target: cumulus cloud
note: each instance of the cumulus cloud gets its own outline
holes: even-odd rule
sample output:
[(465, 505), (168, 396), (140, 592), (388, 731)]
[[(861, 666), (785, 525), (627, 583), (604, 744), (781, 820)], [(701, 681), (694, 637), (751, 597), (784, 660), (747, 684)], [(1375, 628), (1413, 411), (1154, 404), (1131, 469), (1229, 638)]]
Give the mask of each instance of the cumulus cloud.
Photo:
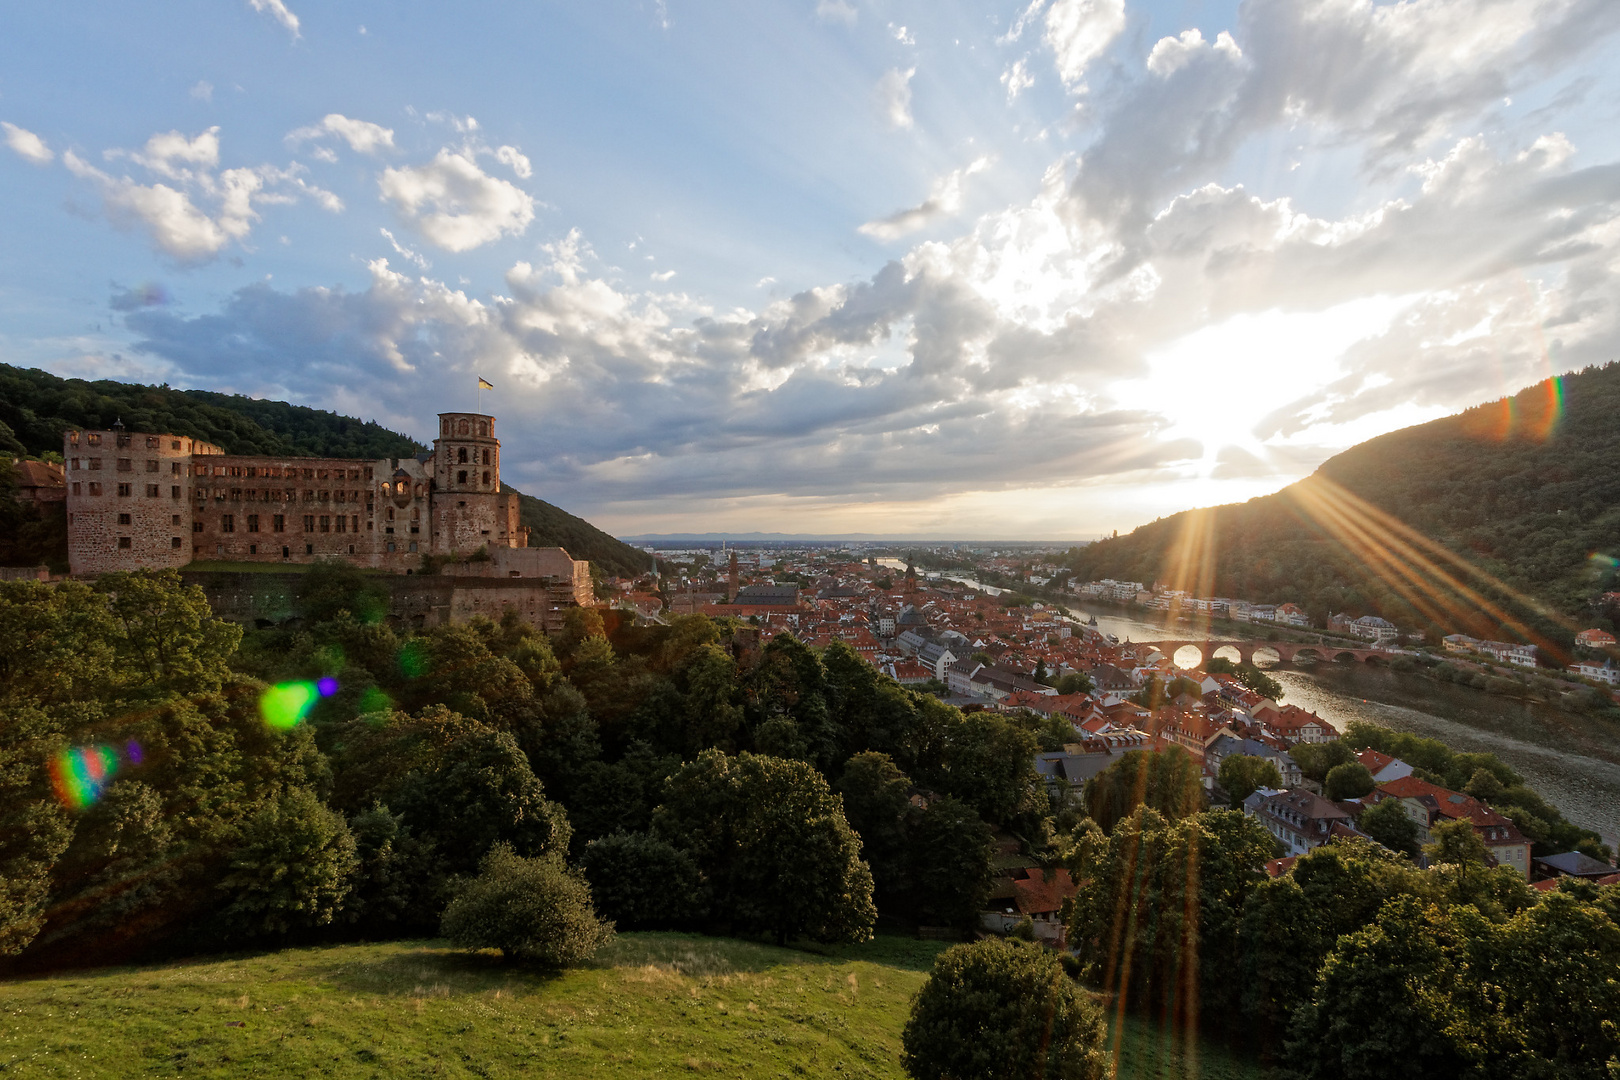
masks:
[(189, 138), (178, 131), (154, 134), (140, 150), (108, 150), (103, 156), (109, 161), (125, 161), (163, 180), (145, 185), (128, 174), (117, 176), (96, 167), (70, 150), (63, 153), (63, 162), (73, 175), (94, 185), (100, 193), (104, 212), (117, 227), (146, 229), (157, 250), (181, 263), (200, 263), (213, 258), (232, 242), (245, 242), (260, 216), (257, 207), (266, 204), (288, 204), (306, 196), (330, 212), (342, 211), (344, 205), (336, 195), (305, 180), (302, 167), (295, 164), (284, 169), (269, 165), (220, 169), (219, 127), (214, 127)]
[(54, 161), (55, 156), (43, 139), (35, 133), (8, 122), (0, 122), (0, 130), (4, 130), (6, 145), (25, 160), (36, 165), (47, 165)]
[(883, 241), (893, 241), (918, 230), (937, 218), (958, 213), (961, 209), (964, 183), (966, 178), (989, 167), (991, 160), (989, 156), (981, 156), (968, 165), (940, 177), (931, 187), (929, 196), (918, 206), (900, 210), (886, 217), (860, 225), (858, 232)]
[(295, 40), (300, 38), (300, 19), (289, 10), (283, 0), (248, 0), (254, 11), (268, 15), (290, 32)]
[(511, 168), (515, 175), (523, 179), (529, 179), (532, 175), (532, 167), (530, 159), (513, 146), (503, 145), (494, 152), (497, 160)]
[(876, 90), (878, 103), (882, 114), (889, 126), (894, 129), (909, 129), (914, 125), (911, 111), (912, 91), (909, 83), (917, 69), (913, 67), (903, 71), (892, 68), (880, 78)]
[(374, 156), (394, 149), (394, 130), (374, 123), (353, 119), (337, 113), (330, 113), (316, 124), (296, 129), (286, 135), (286, 142), (293, 145), (333, 136), (340, 138), (355, 152)]
[(1000, 76), (1000, 82), (1006, 88), (1008, 104), (1013, 103), (1023, 91), (1034, 85), (1034, 78), (1028, 70), (1026, 59), (1019, 59)]
[(1078, 93), (1085, 90), (1084, 78), (1089, 65), (1102, 54), (1125, 27), (1124, 0), (1057, 0), (1046, 10), (1044, 39), (1053, 52), (1057, 71), (1065, 86)]
[(505, 235), (522, 235), (534, 218), (534, 199), (515, 185), (484, 173), (468, 155), (445, 148), (429, 163), (419, 166), (385, 170), (378, 179), (382, 198), (393, 205), (401, 220), (422, 233), (430, 242), (447, 251), (464, 252), (499, 239)]

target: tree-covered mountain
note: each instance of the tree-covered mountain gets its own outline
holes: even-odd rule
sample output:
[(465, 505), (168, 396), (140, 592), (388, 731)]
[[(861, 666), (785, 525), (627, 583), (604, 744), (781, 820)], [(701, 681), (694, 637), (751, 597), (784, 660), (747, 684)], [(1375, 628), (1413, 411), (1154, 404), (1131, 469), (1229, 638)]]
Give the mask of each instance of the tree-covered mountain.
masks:
[(1449, 417), (1372, 439), (1328, 460), (1310, 477), (1275, 494), (1241, 503), (1184, 512), (1068, 553), (1067, 562), (1083, 581), (1115, 577), (1260, 602), (1294, 601), (1320, 621), (1330, 612), (1380, 615), (1403, 627), (1536, 642), (1559, 651), (1568, 648), (1579, 627), (1612, 625), (1617, 612), (1600, 607), (1600, 595), (1614, 588), (1620, 531), (1620, 364), (1611, 364), (1540, 383), (1515, 395)]
[[(0, 452), (38, 456), (61, 451), (63, 433), (70, 428), (107, 428), (120, 419), (128, 429), (175, 433), (209, 441), (234, 454), (375, 458), (412, 456), (428, 448), (413, 438), (371, 422), (294, 404), (202, 391), (101, 380), (64, 379), (43, 371), (0, 364)], [(650, 570), (653, 561), (643, 553), (554, 506), (522, 493), (522, 523), (530, 528), (532, 546), (562, 546), (575, 558), (588, 559), (609, 575), (634, 575)]]

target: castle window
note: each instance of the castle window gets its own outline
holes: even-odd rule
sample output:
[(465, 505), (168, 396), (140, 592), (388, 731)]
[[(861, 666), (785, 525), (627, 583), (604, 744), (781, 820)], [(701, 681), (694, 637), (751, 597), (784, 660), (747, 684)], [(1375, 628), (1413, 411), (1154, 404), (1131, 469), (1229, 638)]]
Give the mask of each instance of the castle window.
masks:
[(462, 447), (458, 449), (457, 463), (464, 464), (468, 463), (468, 451), (466, 447)]
[(458, 422), (457, 430), (460, 435), (465, 436), (469, 434), (470, 430), (469, 420), (463, 419)]
[(346, 492), (339, 490), (334, 493), (334, 502), (344, 502), (346, 499)]
[(120, 549), (132, 549), (132, 538), (127, 536), (118, 537), (117, 546)]
[(183, 545), (180, 537), (176, 536), (171, 538), (171, 548), (178, 549)]
[(226, 533), (230, 533), (234, 532), (234, 516), (229, 514), (222, 515), (220, 527), (220, 531)]
[(146, 440), (146, 444), (148, 448), (158, 448), (159, 444), (159, 439), (154, 436), (148, 436)]
[(260, 531), (259, 525), (260, 521), (259, 515), (247, 515), (247, 531), (251, 533), (256, 533)]
[(117, 471), (124, 472), (128, 472), (133, 471), (133, 466), (132, 459), (120, 458), (116, 462)]
[(483, 485), (488, 486), (491, 481), (491, 474), (489, 470), (485, 470), (483, 473), (482, 480)]
[(285, 515), (278, 514), (272, 516), (272, 531), (279, 533), (285, 531)]
[(392, 506), (387, 509), (387, 520), (395, 520), (395, 510)]
[(101, 437), (99, 433), (92, 433), (87, 436), (87, 444), (93, 446), (98, 446), (101, 442)]
[(128, 483), (119, 483), (117, 486), (117, 494), (121, 497), (130, 497), (132, 494), (132, 484)]
[(409, 542), (409, 546), (408, 550), (413, 553), (418, 551), (418, 542), (414, 541)]
[(72, 458), (70, 464), (71, 470), (76, 471), (80, 470), (81, 466), (81, 462), (79, 458)]
[(482, 453), (482, 464), (486, 466), (491, 465), (491, 457), (489, 449), (484, 449)]
[(307, 533), (314, 531), (315, 525), (315, 519), (313, 515), (303, 515), (303, 531)]
[(409, 484), (405, 481), (399, 481), (395, 486), (395, 490), (396, 494), (404, 495), (409, 492)]
[(204, 522), (200, 520), (193, 521), (193, 533), (200, 533), (204, 531)]
[(306, 555), (313, 555), (313, 544), (305, 544)]
[(345, 533), (347, 519), (345, 515), (337, 515), (335, 519), (336, 532), (341, 533)]
[(159, 462), (155, 459), (148, 459), (146, 462), (146, 472), (159, 472)]
[(171, 475), (175, 475), (177, 476), (181, 474), (181, 467), (179, 462), (173, 462), (171, 465)]
[(178, 514), (174, 514), (171, 518), (171, 524), (178, 527), (181, 523), (181, 516)]
[(80, 433), (77, 431), (71, 431), (68, 436), (69, 440), (72, 445), (78, 445), (80, 438)]
[(467, 483), (468, 474), (466, 470), (459, 470), (457, 476), (458, 477), (457, 481), (459, 484), (463, 484)]
[(79, 482), (73, 482), (71, 486), (73, 495), (77, 496), (81, 495), (82, 484)]
[(320, 532), (327, 533), (331, 531), (331, 519), (329, 515), (324, 515), (320, 517)]
[(182, 449), (182, 445), (180, 440), (171, 440), (171, 450), (178, 451)]
[(351, 517), (352, 527), (352, 531), (356, 533), (360, 531), (360, 518), (356, 515)]
[(171, 499), (180, 499), (182, 496), (182, 489), (180, 485), (171, 485)]
[(250, 544), (247, 552), (251, 555), (257, 554), (257, 544)]
[(478, 435), (481, 437), (487, 437), (489, 434), (489, 426), (487, 421), (480, 421), (478, 424)]
[(120, 513), (118, 516), (118, 525), (131, 525), (131, 514), (127, 513)]
[(146, 487), (146, 496), (153, 498), (160, 497), (160, 485), (154, 484), (148, 484)]

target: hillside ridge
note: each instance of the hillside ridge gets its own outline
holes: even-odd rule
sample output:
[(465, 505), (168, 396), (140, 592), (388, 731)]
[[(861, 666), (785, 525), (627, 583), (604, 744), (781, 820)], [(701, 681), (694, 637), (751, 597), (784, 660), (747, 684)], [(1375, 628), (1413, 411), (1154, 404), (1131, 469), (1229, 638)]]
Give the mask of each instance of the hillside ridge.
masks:
[(1226, 596), (1263, 603), (1298, 602), (1320, 624), (1330, 612), (1379, 615), (1405, 628), (1422, 630), (1433, 639), (1452, 632), (1532, 642), (1565, 653), (1580, 626), (1614, 627), (1616, 615), (1599, 598), (1616, 587), (1620, 533), (1620, 364), (1612, 363), (1544, 381), (1507, 397), (1366, 441), (1327, 460), (1310, 476), (1273, 494), (1238, 503), (1181, 512), (1069, 553), (1065, 561), (1082, 580), (1109, 578), (1164, 584), (1206, 596)]

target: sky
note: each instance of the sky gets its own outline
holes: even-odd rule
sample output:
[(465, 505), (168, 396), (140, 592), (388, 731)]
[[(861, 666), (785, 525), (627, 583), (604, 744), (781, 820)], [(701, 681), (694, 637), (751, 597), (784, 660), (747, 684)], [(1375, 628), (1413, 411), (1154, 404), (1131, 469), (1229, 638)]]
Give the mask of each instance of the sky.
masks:
[(1620, 64), (1620, 5), (1610, 0), (1161, 0), (797, 0), (395, 1), (179, 0), (152, 4), (12, 5), (0, 53), (0, 360), (61, 374), (237, 392), (356, 414), (428, 441), (437, 411), (480, 407), (498, 416), (506, 481), (619, 534), (731, 531), (1085, 539), (1181, 510), (1277, 491), (1349, 445), (1620, 356)]

